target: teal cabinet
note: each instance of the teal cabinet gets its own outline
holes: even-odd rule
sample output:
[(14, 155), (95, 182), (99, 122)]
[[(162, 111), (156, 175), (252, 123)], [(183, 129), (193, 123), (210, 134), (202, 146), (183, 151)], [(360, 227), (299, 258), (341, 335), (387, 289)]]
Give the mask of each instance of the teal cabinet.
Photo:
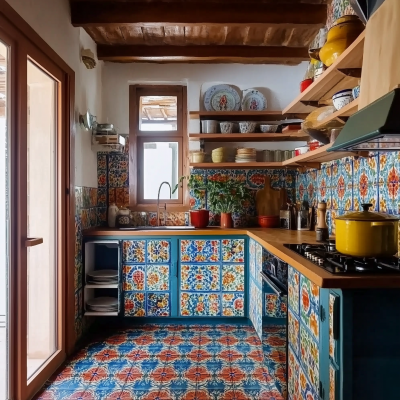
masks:
[(304, 399), (311, 400), (319, 398), (320, 375), (320, 362), (319, 358), (320, 338), (320, 288), (313, 283), (289, 265), (288, 274), (288, 399)]
[(129, 317), (168, 317), (172, 315), (172, 299), (171, 292), (173, 287), (176, 286), (176, 264), (172, 260), (172, 245), (171, 240), (159, 239), (140, 239), (136, 240), (124, 240), (122, 249), (122, 275), (124, 311), (124, 316)]
[(167, 239), (153, 238), (143, 238), (123, 241), (122, 259), (123, 263), (122, 269), (124, 317), (247, 317), (246, 304), (246, 247), (247, 239), (243, 237), (217, 238), (206, 236), (204, 237), (172, 237)]
[(245, 259), (246, 239), (242, 238), (217, 239), (208, 237), (204, 238), (183, 239), (179, 240), (180, 253), (179, 268), (179, 311), (181, 317), (242, 317), (246, 316), (245, 307)]

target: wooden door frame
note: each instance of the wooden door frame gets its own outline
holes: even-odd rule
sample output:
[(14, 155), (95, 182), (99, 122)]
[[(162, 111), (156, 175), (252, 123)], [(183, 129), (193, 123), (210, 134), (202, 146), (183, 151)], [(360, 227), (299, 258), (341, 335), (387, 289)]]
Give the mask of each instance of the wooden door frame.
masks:
[[(74, 173), (75, 135), (75, 73), (39, 35), (27, 24), (5, 0), (0, 0), (0, 17), (2, 36), (6, 38), (10, 37), (13, 48), (11, 52), (11, 89), (13, 93), (10, 106), (11, 146), (10, 157), (12, 165), (11, 174), (10, 204), (17, 204), (16, 209), (23, 206), (22, 199), (18, 198), (19, 176), (21, 165), (26, 167), (26, 154), (18, 154), (17, 139), (21, 129), (26, 129), (26, 108), (26, 88), (22, 89), (18, 79), (26, 68), (28, 53), (35, 56), (36, 61), (42, 61), (44, 67), (50, 62), (62, 71), (62, 78), (61, 83), (65, 88), (62, 93), (64, 104), (61, 130), (63, 139), (60, 163), (64, 172), (64, 185), (61, 189), (65, 194), (64, 207), (62, 211), (66, 229), (64, 238), (66, 243), (65, 251), (63, 255), (65, 267), (61, 277), (63, 296), (62, 310), (64, 330), (61, 334), (64, 352), (68, 354), (74, 349), (76, 339), (74, 325), (74, 279), (75, 257), (75, 177)], [(19, 304), (27, 298), (21, 297), (20, 276), (22, 262), (21, 255), (18, 251), (21, 246), (21, 217), (13, 208), (11, 212), (12, 228), (11, 232), (10, 277), (11, 290), (10, 305), (8, 312), (10, 317), (18, 315)], [(21, 382), (21, 372), (16, 369), (16, 364), (11, 365), (10, 378), (10, 394), (13, 398), (25, 400), (33, 395), (42, 386), (44, 382), (54, 371), (54, 365), (48, 365), (40, 374), (40, 378), (26, 390), (20, 390), (27, 382)], [(11, 333), (9, 347), (11, 361), (21, 356), (21, 349), (17, 349), (18, 338), (22, 333), (17, 331), (19, 325), (14, 317), (9, 327)]]

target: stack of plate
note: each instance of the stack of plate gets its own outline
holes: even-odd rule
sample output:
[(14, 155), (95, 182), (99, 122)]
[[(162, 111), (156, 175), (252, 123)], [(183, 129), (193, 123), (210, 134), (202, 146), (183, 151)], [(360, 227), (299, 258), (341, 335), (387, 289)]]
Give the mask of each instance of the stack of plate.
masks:
[(254, 148), (239, 148), (238, 150), (237, 148), (237, 153), (235, 159), (236, 163), (242, 163), (255, 162), (256, 160), (256, 149)]
[(86, 281), (91, 284), (106, 285), (113, 284), (117, 284), (118, 282), (118, 271), (116, 270), (106, 269), (108, 270), (99, 270), (88, 272), (87, 273)]
[(101, 312), (105, 313), (106, 312), (118, 312), (118, 299), (114, 297), (97, 297), (86, 302), (86, 307), (88, 311)]

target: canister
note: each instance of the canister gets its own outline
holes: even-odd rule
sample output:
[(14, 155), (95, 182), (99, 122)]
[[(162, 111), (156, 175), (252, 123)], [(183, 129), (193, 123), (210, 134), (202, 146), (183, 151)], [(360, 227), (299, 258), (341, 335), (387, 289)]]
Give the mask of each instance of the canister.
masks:
[(274, 161), (274, 155), (273, 151), (269, 150), (264, 150), (263, 153), (263, 161), (266, 162), (270, 162)]

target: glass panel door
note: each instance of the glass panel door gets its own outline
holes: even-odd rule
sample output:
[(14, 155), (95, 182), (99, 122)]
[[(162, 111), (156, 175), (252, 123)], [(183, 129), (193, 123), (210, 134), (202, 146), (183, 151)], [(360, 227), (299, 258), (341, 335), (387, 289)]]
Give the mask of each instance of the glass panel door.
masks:
[(8, 83), (9, 81), (9, 47), (0, 41), (0, 399), (7, 399), (7, 394), (9, 365), (8, 350), (8, 326), (9, 328), (8, 315), (9, 263), (9, 249), (10, 245), (9, 230), (9, 187), (8, 142), (9, 114), (8, 109), (10, 92)]
[(57, 99), (58, 82), (32, 62), (28, 60), (27, 71), (27, 97), (28, 101), (27, 136), (27, 251), (27, 374), (28, 381), (58, 349), (57, 336), (57, 313), (58, 305), (57, 286), (57, 272), (58, 268), (57, 255), (58, 242), (57, 223), (58, 210), (57, 201), (57, 115), (58, 108)]

